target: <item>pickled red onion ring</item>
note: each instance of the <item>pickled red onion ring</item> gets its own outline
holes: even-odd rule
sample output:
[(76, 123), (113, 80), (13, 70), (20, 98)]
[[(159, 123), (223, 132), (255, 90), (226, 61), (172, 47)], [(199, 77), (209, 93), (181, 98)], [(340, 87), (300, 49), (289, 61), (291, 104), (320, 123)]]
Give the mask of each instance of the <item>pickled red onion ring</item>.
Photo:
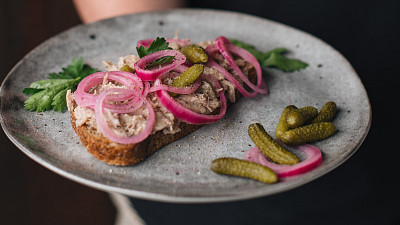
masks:
[(320, 149), (312, 145), (306, 144), (304, 145), (296, 146), (297, 149), (305, 154), (308, 157), (304, 160), (294, 165), (283, 165), (274, 163), (268, 160), (264, 154), (256, 147), (249, 149), (245, 154), (245, 160), (251, 161), (266, 166), (275, 171), (280, 178), (303, 174), (317, 167), (322, 161), (322, 154)]
[[(225, 36), (220, 36), (215, 40), (215, 44), (222, 55), (228, 62), (229, 64), (234, 70), (242, 80), (245, 83), (254, 91), (263, 94), (269, 93), (267, 87), (261, 88), (262, 82), (262, 73), (260, 65), (256, 58), (254, 56), (244, 49), (231, 44), (229, 40)], [(257, 75), (257, 85), (255, 85), (246, 77), (238, 66), (235, 62), (230, 52), (231, 52), (239, 56), (253, 65), (256, 71)]]
[(175, 71), (181, 73), (182, 73), (188, 69), (189, 67), (184, 64), (180, 65), (174, 68), (173, 71)]
[[(257, 84), (256, 86), (251, 82), (247, 79), (244, 80), (249, 87), (261, 94), (267, 94), (268, 90), (265, 81), (263, 84), (262, 74), (262, 70), (260, 65), (257, 59), (250, 53), (246, 50), (232, 44), (228, 44), (228, 51), (239, 56), (246, 61), (250, 62), (254, 67), (256, 71), (257, 75)], [(237, 70), (241, 71), (237, 66), (236, 64)], [(265, 87), (261, 86), (265, 85)], [(243, 76), (246, 78), (244, 75)]]
[(204, 79), (211, 83), (219, 92), (221, 104), (220, 109), (220, 113), (217, 115), (211, 115), (201, 114), (194, 112), (187, 108), (183, 106), (172, 98), (167, 91), (163, 90), (158, 90), (156, 93), (161, 103), (165, 108), (171, 112), (178, 118), (190, 124), (196, 124), (200, 125), (203, 124), (207, 124), (216, 122), (224, 116), (226, 112), (227, 106), (225, 95), (223, 89), (217, 80), (209, 75), (202, 74), (200, 79)]
[[(84, 107), (88, 107), (93, 108), (96, 102), (97, 96), (96, 94), (92, 94), (88, 93), (92, 88), (102, 83), (105, 76), (109, 76), (106, 79), (120, 83), (130, 89), (134, 91), (132, 94), (136, 94), (136, 96), (139, 96), (139, 92), (143, 87), (143, 83), (135, 74), (127, 72), (121, 71), (112, 71), (110, 72), (97, 72), (83, 79), (79, 84), (75, 92), (74, 93), (75, 99), (78, 105)], [(108, 104), (103, 105), (108, 108), (111, 106)]]
[(232, 74), (231, 74), (220, 65), (213, 60), (211, 59), (210, 58), (206, 64), (206, 65), (212, 68), (216, 69), (221, 73), (223, 74), (225, 78), (233, 84), (239, 91), (242, 95), (248, 98), (250, 98), (255, 96), (259, 93), (255, 92), (250, 92), (245, 89), (233, 76)]
[[(138, 93), (136, 92), (132, 92), (132, 99), (131, 99), (126, 103), (116, 105), (114, 104), (108, 105), (110, 104), (106, 104), (106, 108), (110, 109), (112, 113), (120, 113), (120, 114), (133, 112), (140, 108), (144, 102), (145, 97), (146, 97), (149, 92), (150, 86), (149, 82), (144, 82), (144, 86), (141, 96), (139, 91), (139, 95), (135, 95)], [(109, 100), (114, 101), (118, 101), (119, 96), (118, 95), (116, 100), (112, 96), (114, 95), (110, 95), (109, 97), (108, 95)], [(143, 82), (142, 85), (140, 86), (143, 86)]]
[(154, 87), (150, 88), (149, 92), (154, 92), (159, 90), (163, 90), (179, 94), (190, 94), (194, 92), (200, 87), (201, 83), (201, 79), (197, 79), (195, 82), (188, 86), (184, 87), (177, 87), (166, 85), (162, 83), (161, 79), (167, 77), (175, 77), (180, 75), (178, 74), (165, 74), (167, 75), (163, 75), (162, 78), (158, 78), (154, 83)]
[(148, 95), (150, 88), (150, 83), (148, 82), (144, 82), (145, 86), (145, 87), (142, 93), (144, 98), (145, 97)]
[[(151, 81), (155, 80), (160, 76), (165, 73), (170, 71), (178, 66), (182, 64), (186, 61), (186, 57), (181, 53), (179, 51), (171, 50), (163, 50), (145, 56), (134, 63), (134, 69), (136, 70), (136, 74), (144, 81)], [(159, 67), (146, 69), (146, 66), (163, 56), (174, 56), (174, 58), (171, 63), (166, 64), (162, 65)]]
[(144, 101), (146, 103), (148, 111), (148, 118), (145, 127), (139, 134), (128, 137), (118, 135), (108, 126), (107, 121), (103, 114), (103, 111), (106, 110), (103, 105), (104, 101), (113, 93), (122, 93), (116, 96), (123, 96), (118, 101), (122, 101), (126, 100), (127, 93), (131, 92), (133, 90), (129, 89), (111, 88), (113, 89), (108, 89), (100, 93), (97, 99), (96, 104), (94, 108), (96, 120), (99, 128), (103, 134), (105, 136), (112, 141), (123, 144), (132, 144), (140, 142), (146, 139), (150, 134), (153, 128), (155, 121), (155, 114), (153, 109), (151, 105), (146, 98)]
[[(104, 105), (104, 107), (110, 110), (114, 113), (120, 113), (118, 114), (128, 113), (132, 112), (140, 108), (144, 102), (143, 97), (139, 96), (135, 96), (135, 98), (128, 101), (128, 103), (118, 104), (110, 104)], [(111, 98), (108, 100), (115, 101), (116, 101), (115, 98)]]
[(142, 46), (148, 48), (155, 39), (146, 39), (142, 40), (139, 40), (137, 43), (137, 48), (141, 47)]

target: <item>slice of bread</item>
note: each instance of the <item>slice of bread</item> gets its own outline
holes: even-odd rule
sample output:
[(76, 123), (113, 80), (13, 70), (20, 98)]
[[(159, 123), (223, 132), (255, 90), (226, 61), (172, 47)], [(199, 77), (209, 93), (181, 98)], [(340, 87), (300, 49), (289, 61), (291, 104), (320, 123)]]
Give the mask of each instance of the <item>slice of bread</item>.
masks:
[(76, 126), (76, 118), (74, 112), (71, 110), (71, 123), (74, 130), (80, 139), (82, 144), (87, 148), (88, 152), (98, 159), (108, 164), (115, 165), (134, 165), (144, 160), (158, 150), (171, 143), (191, 133), (201, 127), (201, 125), (194, 125), (181, 122), (179, 127), (180, 131), (173, 134), (164, 134), (161, 130), (150, 136), (145, 140), (139, 143), (133, 144), (121, 144), (113, 142), (101, 134), (101, 132), (97, 132), (95, 128), (86, 124), (80, 126)]
[[(179, 126), (180, 131), (173, 134), (164, 134), (162, 130), (150, 135), (147, 139), (142, 142), (134, 144), (120, 144), (110, 140), (97, 131), (95, 127), (85, 124), (76, 127), (76, 117), (73, 110), (71, 110), (71, 123), (74, 131), (80, 139), (83, 146), (87, 148), (88, 152), (98, 159), (108, 164), (124, 166), (129, 165), (134, 165), (144, 160), (158, 150), (171, 143), (188, 135), (201, 127), (201, 125), (194, 125), (181, 122)], [(247, 71), (249, 78), (252, 82), (256, 80), (256, 73), (254, 67)], [(236, 100), (240, 97), (240, 93), (236, 90)], [(72, 108), (76, 108), (76, 102), (72, 100)]]

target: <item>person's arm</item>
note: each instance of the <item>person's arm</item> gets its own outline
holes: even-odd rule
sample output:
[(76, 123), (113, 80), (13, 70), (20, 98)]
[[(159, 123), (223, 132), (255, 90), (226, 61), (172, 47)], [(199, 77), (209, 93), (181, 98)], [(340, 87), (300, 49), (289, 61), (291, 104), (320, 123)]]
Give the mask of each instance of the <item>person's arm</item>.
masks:
[(83, 23), (88, 23), (103, 19), (126, 14), (141, 12), (151, 11), (183, 7), (185, 6), (185, 0), (73, 0), (78, 13)]

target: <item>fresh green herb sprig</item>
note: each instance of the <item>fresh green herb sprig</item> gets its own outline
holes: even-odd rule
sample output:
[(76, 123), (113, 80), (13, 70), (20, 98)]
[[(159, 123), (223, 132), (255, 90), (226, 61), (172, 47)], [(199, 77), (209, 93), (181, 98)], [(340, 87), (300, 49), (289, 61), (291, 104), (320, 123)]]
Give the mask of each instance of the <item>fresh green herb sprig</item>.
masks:
[(71, 63), (66, 68), (62, 68), (62, 71), (58, 73), (50, 73), (49, 78), (31, 83), (29, 87), (24, 89), (23, 92), (24, 93), (31, 96), (26, 100), (24, 105), (26, 110), (41, 112), (52, 109), (55, 111), (59, 111), (64, 112), (67, 106), (66, 101), (66, 96), (67, 90), (72, 89), (70, 90), (74, 91), (81, 80), (87, 76), (98, 71), (97, 69), (92, 68), (84, 63), (83, 58), (74, 58)]
[(302, 69), (307, 68), (308, 64), (298, 59), (292, 59), (282, 55), (287, 52), (287, 48), (276, 48), (270, 51), (266, 52), (262, 52), (258, 50), (253, 46), (238, 40), (231, 39), (232, 44), (245, 49), (251, 53), (259, 62), (261, 66), (266, 67), (270, 67), (279, 69), (285, 72), (293, 72)]
[(158, 51), (165, 50), (170, 50), (173, 48), (169, 47), (169, 42), (166, 42), (165, 38), (161, 37), (157, 37), (150, 45), (149, 47), (140, 46), (139, 48), (136, 48), (138, 53), (138, 56), (141, 58), (145, 56), (153, 53)]
[[(165, 38), (161, 37), (157, 37), (150, 45), (149, 47), (139, 46), (141, 47), (137, 48), (138, 55), (140, 58), (158, 51), (166, 50), (170, 50), (172, 49), (169, 45)], [(160, 65), (167, 63), (171, 63), (175, 57), (173, 56), (164, 56), (155, 60), (148, 65), (147, 65), (145, 69), (147, 69), (155, 66)]]
[(173, 56), (164, 56), (162, 57), (161, 57), (155, 60), (151, 63), (146, 66), (145, 69), (146, 69), (156, 66), (161, 65), (167, 63), (171, 63), (175, 57)]

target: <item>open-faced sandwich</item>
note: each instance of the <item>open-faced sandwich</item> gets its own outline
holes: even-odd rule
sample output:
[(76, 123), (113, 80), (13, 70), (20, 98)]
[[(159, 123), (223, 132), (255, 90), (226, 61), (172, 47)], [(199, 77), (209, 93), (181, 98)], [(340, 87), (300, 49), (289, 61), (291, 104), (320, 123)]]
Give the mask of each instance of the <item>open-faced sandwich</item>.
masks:
[[(193, 132), (204, 124), (217, 122), (226, 114), (228, 106), (236, 102), (239, 97), (244, 96), (248, 98), (268, 93), (267, 85), (263, 79), (260, 63), (264, 67), (275, 67), (288, 73), (307, 67), (307, 63), (298, 60), (284, 57), (285, 48), (278, 48), (264, 53), (245, 43), (220, 36), (215, 40), (192, 44), (189, 40), (161, 38), (142, 40), (137, 43), (138, 56), (130, 55), (120, 58), (118, 63), (104, 61), (107, 72), (100, 72), (83, 63), (83, 59), (74, 59), (72, 64), (59, 73), (49, 74), (50, 79), (34, 82), (22, 91), (26, 94), (33, 94), (25, 102), (25, 109), (40, 112), (53, 108), (56, 112), (67, 108), (70, 112), (71, 124), (82, 143), (93, 156), (107, 164), (116, 165), (135, 165), (165, 146)], [(322, 161), (321, 150), (309, 144), (329, 137), (338, 131), (332, 122), (337, 110), (336, 103), (329, 101), (318, 111), (314, 106), (297, 107), (289, 104), (283, 111), (276, 128), (274, 140), (260, 123), (249, 124), (248, 134), (256, 146), (246, 151), (244, 158), (221, 157), (212, 161), (210, 169), (216, 173), (250, 178), (267, 183), (273, 183), (286, 177), (305, 173), (317, 167)], [(299, 152), (302, 157), (298, 157), (292, 150)]]
[(139, 41), (137, 45), (138, 56), (129, 55), (121, 58), (117, 64), (106, 61), (104, 63), (108, 72), (98, 72), (88, 76), (80, 82), (75, 92), (67, 91), (67, 103), (71, 116), (71, 124), (82, 143), (93, 156), (106, 163), (114, 165), (133, 165), (139, 163), (164, 146), (189, 134), (198, 129), (201, 125), (216, 122), (225, 115), (228, 105), (234, 103), (239, 96), (251, 97), (268, 92), (266, 84), (262, 79), (261, 67), (254, 56), (244, 49), (232, 44), (229, 40), (222, 36), (213, 41), (208, 41), (192, 45), (189, 40), (160, 38)]

